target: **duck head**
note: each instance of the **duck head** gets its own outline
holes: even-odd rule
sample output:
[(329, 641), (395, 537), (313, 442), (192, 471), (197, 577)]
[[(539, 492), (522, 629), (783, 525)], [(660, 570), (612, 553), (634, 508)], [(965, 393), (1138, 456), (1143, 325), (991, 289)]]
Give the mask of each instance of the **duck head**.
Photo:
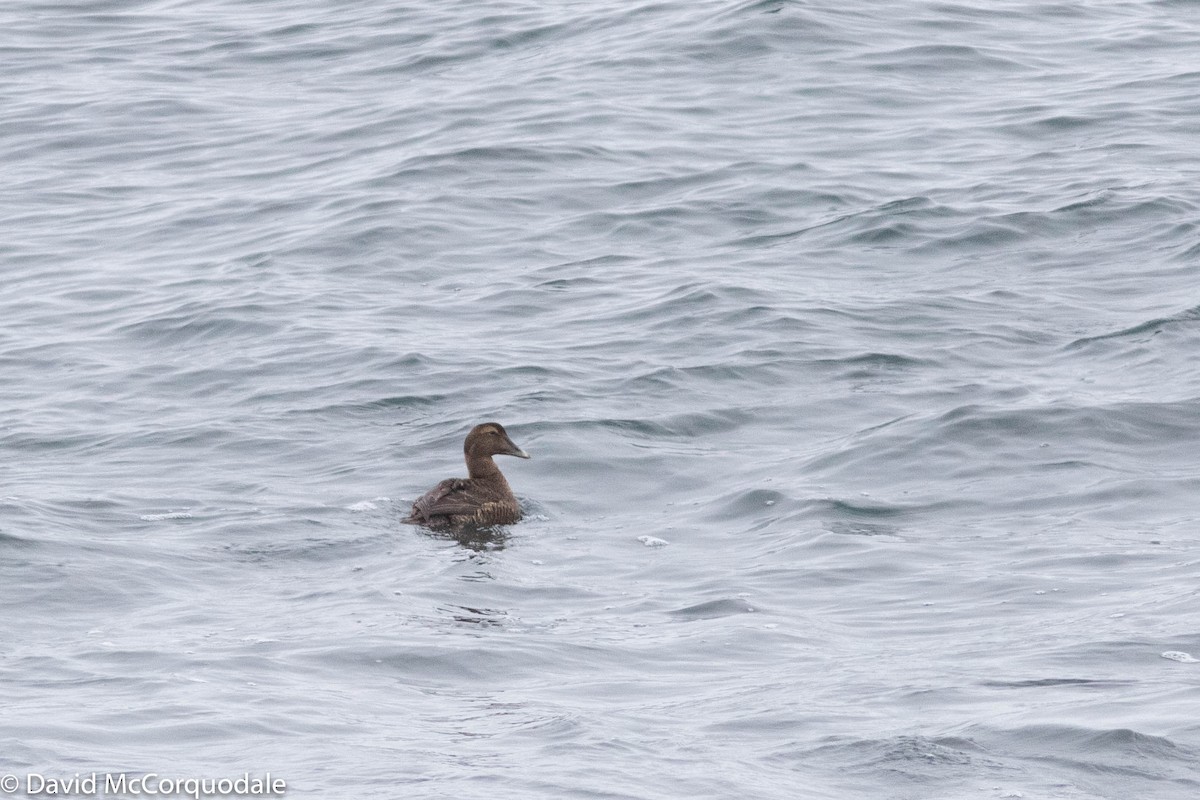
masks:
[(468, 435), (464, 443), (464, 453), (468, 462), (482, 458), (488, 458), (494, 455), (507, 455), (525, 459), (530, 459), (530, 455), (516, 445), (509, 437), (502, 425), (493, 421), (475, 426)]

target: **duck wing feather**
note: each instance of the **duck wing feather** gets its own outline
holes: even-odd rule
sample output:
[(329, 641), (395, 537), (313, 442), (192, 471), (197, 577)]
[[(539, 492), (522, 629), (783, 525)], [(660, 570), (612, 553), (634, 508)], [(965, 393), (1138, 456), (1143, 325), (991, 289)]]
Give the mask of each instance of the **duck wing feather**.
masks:
[(438, 517), (448, 517), (462, 515), (472, 515), (479, 509), (482, 499), (476, 496), (470, 479), (452, 478), (444, 480), (413, 503), (412, 512), (408, 519), (417, 522), (429, 522)]

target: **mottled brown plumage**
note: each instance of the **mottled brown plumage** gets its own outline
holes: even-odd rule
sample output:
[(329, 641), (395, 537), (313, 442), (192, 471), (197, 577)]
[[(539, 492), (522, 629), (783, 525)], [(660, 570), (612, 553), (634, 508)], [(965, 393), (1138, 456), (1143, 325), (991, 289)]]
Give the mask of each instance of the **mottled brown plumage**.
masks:
[(520, 508), (505, 478), (493, 461), (493, 455), (508, 455), (528, 459), (529, 455), (514, 444), (499, 423), (490, 422), (478, 425), (468, 434), (464, 443), (464, 452), (469, 478), (447, 478), (413, 503), (411, 514), (402, 521), (439, 530), (461, 530), (466, 528), (513, 524), (521, 518)]

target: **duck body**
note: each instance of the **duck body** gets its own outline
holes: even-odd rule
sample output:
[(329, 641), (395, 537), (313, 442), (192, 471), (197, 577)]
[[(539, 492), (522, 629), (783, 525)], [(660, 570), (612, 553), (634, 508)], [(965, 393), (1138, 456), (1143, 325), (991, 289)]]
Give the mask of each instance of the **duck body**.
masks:
[(468, 470), (468, 478), (446, 478), (413, 503), (411, 514), (402, 522), (421, 525), (436, 530), (457, 530), (512, 524), (520, 520), (522, 511), (507, 481), (492, 459), (493, 455), (508, 455), (528, 459), (529, 455), (513, 443), (500, 423), (489, 422), (475, 426), (464, 441), (464, 455)]

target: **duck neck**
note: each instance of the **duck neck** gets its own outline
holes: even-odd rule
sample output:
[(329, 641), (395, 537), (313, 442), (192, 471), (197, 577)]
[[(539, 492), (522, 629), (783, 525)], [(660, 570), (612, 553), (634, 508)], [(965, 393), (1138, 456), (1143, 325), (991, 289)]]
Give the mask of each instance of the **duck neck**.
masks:
[(507, 485), (506, 481), (500, 470), (495, 464), (491, 456), (467, 456), (466, 461), (469, 478), (475, 480), (483, 480)]

